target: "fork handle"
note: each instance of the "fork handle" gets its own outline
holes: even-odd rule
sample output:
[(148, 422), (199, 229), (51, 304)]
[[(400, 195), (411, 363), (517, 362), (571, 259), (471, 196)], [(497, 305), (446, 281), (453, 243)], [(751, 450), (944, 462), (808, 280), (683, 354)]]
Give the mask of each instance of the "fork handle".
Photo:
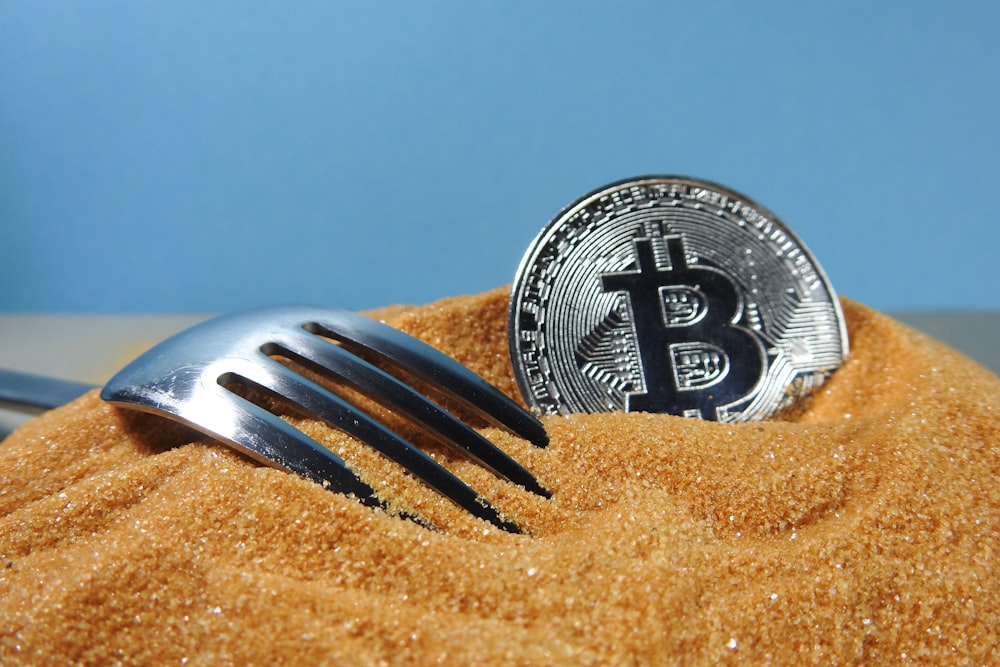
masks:
[(73, 400), (96, 387), (94, 385), (11, 370), (0, 369), (0, 407), (30, 412), (39, 412), (60, 406)]

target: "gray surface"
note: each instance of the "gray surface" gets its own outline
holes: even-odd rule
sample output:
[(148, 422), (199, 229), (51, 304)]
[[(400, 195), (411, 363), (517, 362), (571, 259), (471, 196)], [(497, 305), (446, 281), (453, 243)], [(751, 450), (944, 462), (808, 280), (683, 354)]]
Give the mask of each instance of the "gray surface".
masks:
[(904, 311), (906, 312), (888, 313), (905, 323), (939, 340), (947, 343), (1000, 376), (1000, 311)]
[[(205, 314), (142, 315), (17, 315), (0, 315), (0, 367), (56, 376), (89, 383), (102, 384), (115, 372), (146, 348), (183, 329), (207, 318)], [(994, 372), (1000, 375), (1000, 311), (920, 312), (890, 312), (896, 318), (960, 350)], [(28, 418), (23, 414), (0, 409), (0, 438)]]

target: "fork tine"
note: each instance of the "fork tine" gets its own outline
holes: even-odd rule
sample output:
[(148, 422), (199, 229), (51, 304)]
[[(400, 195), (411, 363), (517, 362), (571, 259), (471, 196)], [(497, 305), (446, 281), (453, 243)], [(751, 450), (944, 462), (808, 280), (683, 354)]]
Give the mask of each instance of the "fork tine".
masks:
[(337, 455), (313, 439), (263, 408), (217, 384), (197, 384), (197, 401), (177, 401), (169, 386), (147, 386), (121, 383), (105, 387), (101, 397), (105, 400), (181, 422), (213, 439), (228, 445), (259, 463), (304, 477), (328, 489), (354, 498), (364, 505), (381, 509), (433, 530), (438, 529), (427, 520), (410, 512), (394, 510)]
[[(377, 508), (436, 531), (437, 527), (427, 520), (411, 512), (395, 510), (369, 485), (362, 480), (342, 459), (313, 439), (268, 411), (240, 396), (234, 396), (240, 401), (246, 422), (251, 427), (244, 432), (253, 439), (253, 443), (239, 443), (229, 440), (229, 444), (263, 464), (292, 472), (332, 490), (354, 498), (365, 506)], [(272, 453), (260, 455), (269, 448)]]
[(543, 425), (529, 413), (504, 394), (454, 359), (426, 344), (374, 319), (347, 310), (324, 310), (323, 315), (306, 325), (307, 330), (339, 341), (346, 344), (359, 346), (416, 375), (430, 380), (447, 394), (492, 423), (503, 427), (539, 447), (547, 447), (548, 437)]
[(373, 447), (387, 457), (409, 470), (424, 482), (475, 516), (479, 517), (508, 532), (521, 533), (519, 526), (502, 516), (497, 509), (465, 483), (424, 453), (354, 406), (307, 378), (266, 357), (262, 357), (261, 362), (253, 364), (232, 365), (228, 375), (238, 377), (269, 392), (276, 398), (290, 403), (309, 414)]
[[(353, 495), (367, 505), (383, 506), (375, 490), (356, 475), (341, 458), (305, 434), (266, 410), (240, 396), (236, 396), (241, 414), (240, 419), (246, 426), (240, 439), (225, 438), (231, 445), (261, 463), (297, 474), (338, 492)], [(220, 433), (210, 434), (218, 438)]]
[(274, 337), (274, 341), (262, 350), (267, 354), (281, 354), (297, 360), (321, 374), (331, 374), (374, 400), (399, 411), (422, 425), (446, 445), (526, 489), (546, 498), (552, 497), (532, 474), (507, 454), (470, 427), (407, 385), (341, 347), (311, 333), (289, 329)]

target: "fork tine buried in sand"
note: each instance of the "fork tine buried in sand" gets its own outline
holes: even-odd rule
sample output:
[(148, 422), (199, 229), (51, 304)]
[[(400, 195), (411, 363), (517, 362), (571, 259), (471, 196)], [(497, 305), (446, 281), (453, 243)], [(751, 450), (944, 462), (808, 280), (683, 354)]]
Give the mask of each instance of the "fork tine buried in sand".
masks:
[(359, 355), (378, 360), (381, 365), (401, 369), (494, 423), (542, 448), (548, 444), (542, 424), (496, 388), (453, 359), (422, 342), (380, 322), (350, 311), (302, 306), (280, 306), (223, 315), (197, 325), (170, 338), (140, 356), (114, 376), (100, 393), (103, 399), (113, 404), (157, 414), (183, 423), (246, 454), (261, 463), (298, 474), (332, 490), (355, 496), (366, 505), (386, 507), (375, 490), (359, 477), (344, 460), (266, 408), (233, 391), (236, 386), (248, 386), (352, 436), (375, 449), (472, 514), (512, 533), (521, 529), (458, 477), (354, 404), (274, 358), (283, 357), (334, 382), (350, 388), (419, 424), (438, 440), (499, 475), (545, 498), (550, 495), (530, 472), (465, 423), (404, 382)]

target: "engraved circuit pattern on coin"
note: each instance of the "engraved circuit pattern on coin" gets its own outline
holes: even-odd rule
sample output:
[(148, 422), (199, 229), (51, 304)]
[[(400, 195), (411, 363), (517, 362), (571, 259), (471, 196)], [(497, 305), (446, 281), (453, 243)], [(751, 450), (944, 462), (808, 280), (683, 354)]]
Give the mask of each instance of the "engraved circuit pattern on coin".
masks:
[(710, 182), (675, 176), (650, 176), (610, 184), (580, 198), (551, 221), (531, 244), (515, 276), (509, 315), (510, 348), (515, 373), (526, 402), (541, 415), (615, 411), (662, 412), (718, 421), (746, 421), (766, 418), (790, 406), (825, 381), (847, 356), (848, 339), (839, 302), (823, 271), (806, 247), (774, 214), (739, 193)]

